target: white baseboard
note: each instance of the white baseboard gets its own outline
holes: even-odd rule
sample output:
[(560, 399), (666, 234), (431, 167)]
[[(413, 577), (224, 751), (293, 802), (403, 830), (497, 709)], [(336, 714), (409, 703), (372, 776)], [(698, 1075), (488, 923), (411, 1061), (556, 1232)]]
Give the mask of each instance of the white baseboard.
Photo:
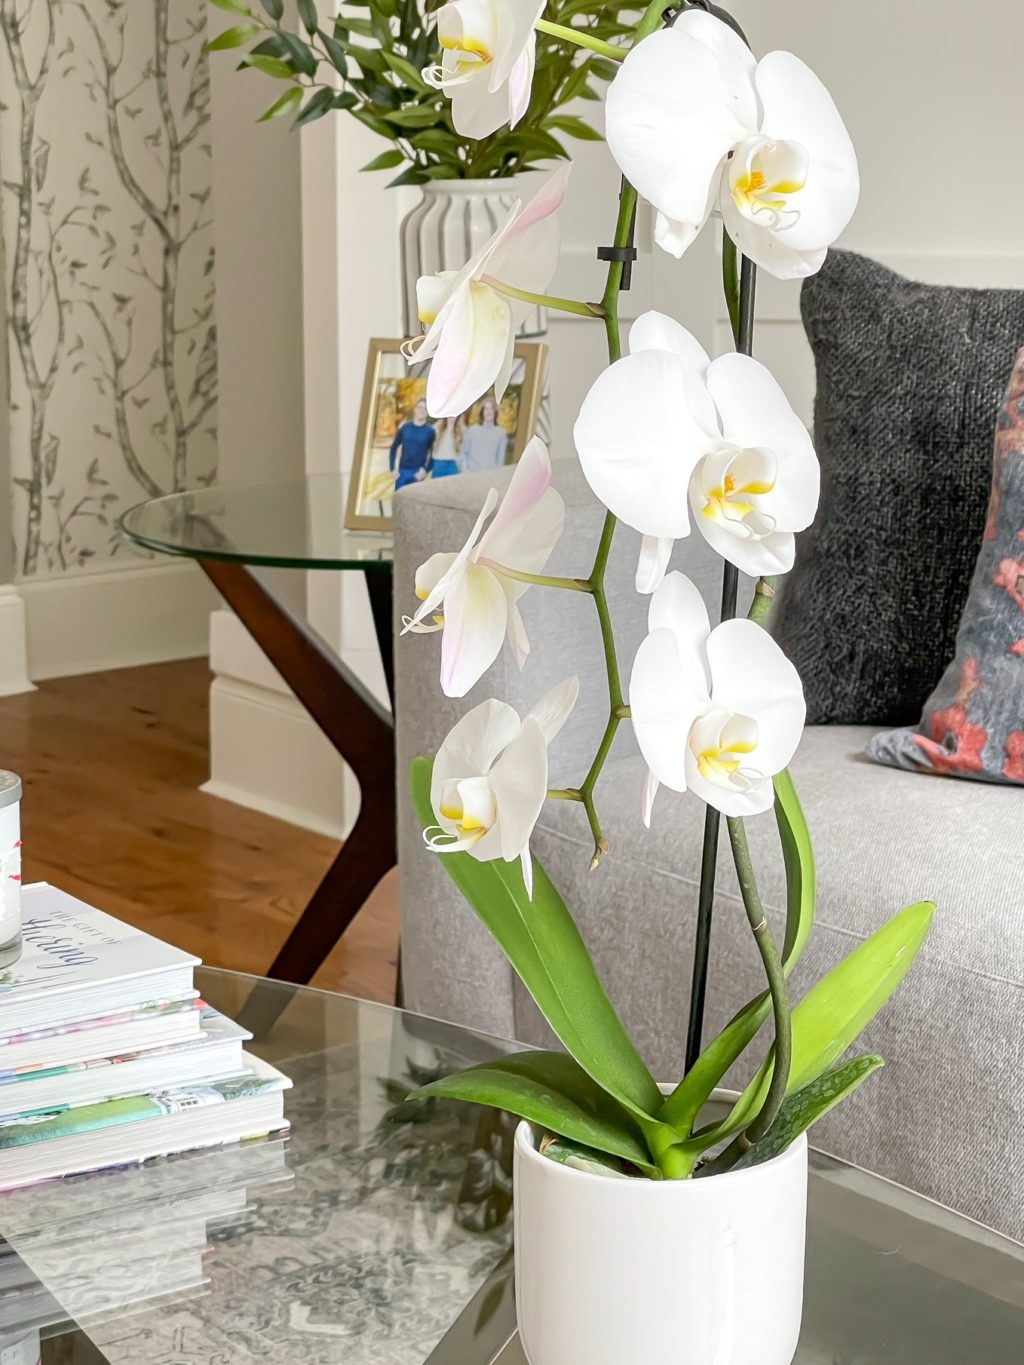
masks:
[(17, 587), (25, 605), (29, 676), (37, 680), (206, 655), (210, 614), (220, 598), (194, 562), (175, 562), (20, 582)]
[(14, 695), (35, 690), (28, 673), (27, 629), (24, 599), (14, 584), (0, 585), (0, 697)]
[(344, 795), (347, 772), (344, 763), (298, 702), (290, 694), (229, 677), (216, 676), (210, 690), (211, 776), (201, 790), (340, 841), (348, 835), (352, 821), (345, 820), (345, 809), (356, 810), (357, 804), (346, 807)]

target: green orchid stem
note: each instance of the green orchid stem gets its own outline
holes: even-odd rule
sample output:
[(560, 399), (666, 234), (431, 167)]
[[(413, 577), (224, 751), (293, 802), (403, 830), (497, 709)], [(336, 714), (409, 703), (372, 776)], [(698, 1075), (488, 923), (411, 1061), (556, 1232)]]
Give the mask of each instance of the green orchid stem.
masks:
[(591, 36), (584, 31), (538, 18), (534, 26), (537, 31), (553, 37), (562, 39), (579, 47), (584, 48), (615, 61), (622, 61), (627, 54), (626, 50)]
[(777, 577), (761, 577), (756, 584), (754, 596), (748, 614), (748, 619), (761, 626), (767, 628), (767, 620), (771, 611), (777, 588)]
[(536, 293), (519, 289), (486, 274), (481, 277), (481, 282), (487, 284), (504, 296), (524, 302), (540, 308), (546, 308), (588, 318), (601, 318), (603, 313), (601, 305)]
[(727, 823), (735, 866), (745, 910), (763, 963), (772, 1001), (775, 1035), (772, 1076), (765, 1102), (754, 1119), (721, 1154), (701, 1168), (700, 1175), (713, 1175), (730, 1169), (741, 1156), (768, 1132), (784, 1102), (790, 1076), (792, 1052), (792, 1018), (784, 968), (761, 903), (747, 841), (744, 820), (728, 816)]
[(479, 561), (480, 565), (490, 569), (499, 575), (516, 581), (543, 587), (586, 593), (592, 593), (594, 589), (589, 581), (574, 578), (533, 574), (512, 569), (497, 562), (484, 558)]
[[(609, 846), (601, 827), (593, 797), (594, 790), (625, 712), (613, 630), (604, 581), (617, 523), (609, 511), (605, 518), (592, 570), (588, 580), (598, 614), (604, 652), (609, 699), (609, 714), (604, 733), (591, 766), (579, 789), (579, 798), (584, 805), (594, 842), (591, 870), (595, 869)], [(605, 325), (609, 363), (617, 361), (622, 355), (618, 309), (625, 265), (624, 260), (611, 260), (608, 264), (605, 288), (599, 305), (594, 306), (594, 315), (602, 317)], [(636, 190), (623, 178), (612, 247), (623, 249), (633, 244), (637, 201)], [(666, 8), (664, 0), (651, 0), (636, 29), (633, 46), (659, 28)]]

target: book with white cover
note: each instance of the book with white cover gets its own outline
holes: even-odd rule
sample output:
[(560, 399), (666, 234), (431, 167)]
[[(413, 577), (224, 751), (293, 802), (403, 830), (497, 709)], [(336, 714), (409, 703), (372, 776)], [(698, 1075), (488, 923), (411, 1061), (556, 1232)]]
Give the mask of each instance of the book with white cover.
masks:
[[(0, 1079), (33, 1067), (82, 1063), (129, 1052), (201, 1039), (201, 1015), (198, 994), (194, 991), (188, 999), (160, 1002), (117, 1013), (0, 1036)], [(0, 1022), (3, 1018), (3, 1002), (0, 994)]]
[(0, 972), (0, 1035), (100, 1013), (108, 1014), (153, 1002), (180, 999), (192, 989), (192, 975), (199, 959), (129, 926), (44, 882), (27, 885), (22, 891), (22, 919), (23, 953), (19, 960)]
[[(117, 1052), (109, 1056), (44, 1067), (37, 1066), (9, 1071), (0, 1069), (0, 1120), (97, 1103), (112, 1099), (146, 1093), (154, 1089), (206, 1082), (243, 1072), (242, 1043), (252, 1037), (251, 1033), (202, 1002), (196, 1012), (201, 1027), (198, 1036), (166, 1046)], [(5, 1059), (0, 1047), (0, 1068)]]
[(284, 1129), (283, 1093), (292, 1083), (270, 1064), (243, 1052), (244, 1074), (211, 1083), (109, 1101), (31, 1120), (0, 1125), (0, 1189), (151, 1158), (191, 1148), (213, 1146)]

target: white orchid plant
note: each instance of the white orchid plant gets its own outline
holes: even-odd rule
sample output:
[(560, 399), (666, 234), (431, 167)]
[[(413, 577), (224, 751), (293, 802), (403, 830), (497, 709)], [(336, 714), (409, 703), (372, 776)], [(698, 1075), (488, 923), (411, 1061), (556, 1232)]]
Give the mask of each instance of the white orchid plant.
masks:
[[(425, 335), (407, 345), (409, 358), (432, 361), (426, 400), (433, 416), (454, 416), (490, 389), (503, 392), (521, 310), (540, 304), (590, 317), (606, 329), (610, 364), (594, 381), (575, 424), (575, 444), (586, 479), (607, 510), (594, 561), (579, 579), (543, 573), (562, 532), (564, 510), (543, 443), (530, 442), (501, 500), (492, 489), (465, 546), (441, 550), (420, 567), (414, 584), (421, 606), (405, 621), (407, 632), (441, 632), (441, 688), (450, 698), (466, 696), (507, 644), (524, 666), (530, 650), (518, 603), (531, 586), (591, 595), (606, 658), (607, 722), (589, 769), (572, 788), (549, 788), (548, 751), (578, 697), (570, 676), (523, 717), (501, 700), (489, 699), (464, 714), (434, 756), (413, 763), (412, 785), (426, 840), (509, 958), (566, 1051), (529, 1051), (443, 1078), (417, 1092), (501, 1107), (531, 1121), (550, 1136), (549, 1155), (610, 1174), (663, 1179), (702, 1177), (774, 1156), (876, 1070), (882, 1058), (845, 1054), (904, 976), (926, 935), (934, 907), (922, 902), (894, 916), (794, 1004), (786, 983), (806, 945), (815, 913), (815, 863), (788, 765), (799, 743), (806, 712), (800, 678), (764, 627), (777, 576), (793, 566), (796, 534), (810, 524), (817, 508), (820, 472), (811, 439), (770, 373), (750, 355), (755, 268), (789, 279), (814, 273), (855, 208), (860, 183), (854, 150), (832, 98), (799, 58), (779, 51), (756, 61), (735, 26), (706, 7), (655, 0), (615, 59), (620, 65), (606, 97), (607, 140), (623, 177), (604, 296), (596, 304), (548, 296), (558, 257), (557, 212), (567, 192), (568, 168), (551, 175), (459, 272), (418, 282)], [(719, 820), (724, 815), (746, 914), (767, 984), (703, 1050), (691, 1044), (686, 1073), (668, 1094), (656, 1084), (605, 993), (574, 920), (529, 846), (546, 799), (578, 801), (594, 835), (593, 867), (609, 851), (598, 813), (598, 782), (619, 725), (630, 720), (649, 771), (636, 800), (647, 824), (661, 784), (707, 804), (702, 914), (710, 914)], [(677, 321), (654, 311), (635, 320), (623, 356), (617, 311), (639, 192), (654, 205), (658, 246), (679, 257), (714, 215), (724, 222), (724, 279), (737, 350), (713, 360)], [(523, 3), (507, 26), (482, 0), (450, 0), (438, 17), (443, 60), (425, 76), (453, 96), (458, 120), (516, 118), (528, 106), (537, 5)], [(636, 590), (649, 596), (648, 630), (623, 693), (605, 583), (609, 553), (619, 521), (642, 533)], [(744, 822), (774, 808), (787, 875), (787, 917), (781, 945), (763, 913)], [(696, 585), (668, 567), (673, 544), (695, 528), (724, 560), (723, 621), (714, 627)], [(708, 1098), (771, 1018), (774, 1034), (766, 1056), (724, 1118), (701, 1120)], [(735, 620), (738, 572), (758, 580), (749, 617)], [(567, 45), (587, 38), (569, 27), (559, 35)]]

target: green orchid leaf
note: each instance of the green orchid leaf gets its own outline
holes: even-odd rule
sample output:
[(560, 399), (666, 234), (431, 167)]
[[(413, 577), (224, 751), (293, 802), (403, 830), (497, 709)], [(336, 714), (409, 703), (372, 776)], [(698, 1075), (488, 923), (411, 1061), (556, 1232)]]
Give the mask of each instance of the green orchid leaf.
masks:
[(562, 1137), (548, 1134), (541, 1141), (539, 1148), (542, 1155), (551, 1160), (586, 1173), (618, 1178), (628, 1178), (629, 1173), (621, 1159)]
[(296, 86), (287, 90), (259, 117), (258, 122), (268, 121), (291, 113), (300, 104), (303, 97), (302, 87)]
[[(589, 953), (566, 906), (538, 860), (534, 859), (534, 899), (528, 897), (519, 863), (480, 862), (464, 852), (439, 854), (445, 869), (504, 952), (561, 1042), (594, 1081), (637, 1117), (649, 1123), (661, 1105), (661, 1093), (628, 1036), (599, 979)], [(410, 780), (418, 817), (424, 829), (437, 823), (430, 801), (432, 760), (418, 757), (411, 766)]]
[(217, 8), (227, 12), (245, 16), (251, 14), (251, 10), (240, 0), (209, 0)]
[(423, 79), (421, 73), (412, 63), (390, 50), (384, 50), (383, 55), (388, 67), (413, 90), (421, 92), (431, 89)]
[(638, 1129), (631, 1119), (573, 1059), (561, 1052), (526, 1052), (487, 1062), (432, 1082), (412, 1093), (411, 1101), (432, 1097), (455, 1099), (506, 1110), (574, 1142), (620, 1158), (651, 1174), (656, 1172)]
[(761, 1163), (781, 1154), (799, 1136), (834, 1108), (862, 1084), (867, 1078), (884, 1065), (883, 1059), (876, 1055), (863, 1055), (832, 1066), (816, 1079), (787, 1098), (767, 1134), (741, 1157), (733, 1169)]
[[(816, 898), (816, 872), (813, 850), (805, 819), (791, 776), (786, 770), (775, 777), (775, 810), (786, 871), (787, 895), (787, 919), (782, 955), (784, 972), (788, 976), (799, 960), (807, 944), (814, 922)], [(751, 1001), (731, 1019), (722, 1031), (704, 1050), (693, 1067), (666, 1102), (659, 1118), (687, 1137), (714, 1089), (755, 1037), (771, 1012), (771, 998), (767, 991)], [(718, 1139), (710, 1138), (708, 1146)]]
[(205, 51), (214, 52), (234, 49), (243, 46), (254, 37), (263, 31), (262, 25), (258, 23), (251, 23), (238, 25), (226, 30), (205, 44)]
[(283, 0), (260, 0), (264, 9), (273, 20), (278, 21), (282, 19), (284, 11), (284, 7)]
[[(814, 986), (795, 1008), (792, 1015), (793, 1039), (792, 1058), (787, 1097), (811, 1083), (834, 1064), (884, 1006), (908, 972), (927, 935), (935, 910), (933, 902), (920, 902), (893, 916)], [(745, 1128), (762, 1106), (770, 1081), (773, 1061), (770, 1053), (725, 1120), (702, 1133), (698, 1139), (706, 1147)]]

